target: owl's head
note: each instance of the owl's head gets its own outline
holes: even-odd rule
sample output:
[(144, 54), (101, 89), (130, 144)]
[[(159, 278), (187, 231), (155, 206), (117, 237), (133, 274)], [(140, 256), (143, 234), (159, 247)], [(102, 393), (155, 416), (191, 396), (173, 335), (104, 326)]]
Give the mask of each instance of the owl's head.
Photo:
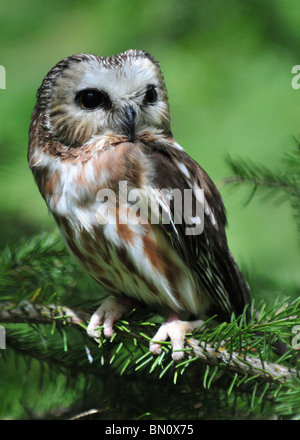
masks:
[(171, 136), (168, 100), (163, 77), (157, 61), (149, 54), (143, 51), (129, 50), (116, 56), (102, 57), (89, 54), (79, 54), (68, 57), (58, 63), (46, 76), (37, 94), (37, 107), (42, 115), (42, 125), (54, 139), (67, 146), (80, 146), (96, 137), (108, 135), (126, 136), (131, 142), (145, 133), (153, 132), (167, 136)]

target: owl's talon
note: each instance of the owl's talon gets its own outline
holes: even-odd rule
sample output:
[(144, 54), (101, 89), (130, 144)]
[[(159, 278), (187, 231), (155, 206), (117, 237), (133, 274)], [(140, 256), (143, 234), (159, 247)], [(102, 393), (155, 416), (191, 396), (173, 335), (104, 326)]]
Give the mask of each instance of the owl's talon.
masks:
[(180, 361), (184, 356), (184, 347), (185, 333), (193, 331), (203, 324), (203, 320), (189, 321), (182, 321), (178, 319), (172, 319), (162, 325), (152, 339), (149, 348), (151, 353), (158, 355), (162, 352), (161, 346), (158, 341), (165, 341), (170, 338), (172, 346), (172, 357), (174, 361)]
[(129, 309), (130, 302), (128, 300), (121, 298), (117, 299), (110, 297), (105, 300), (92, 316), (88, 325), (87, 330), (88, 335), (92, 338), (99, 340), (99, 332), (100, 331), (96, 330), (99, 326), (103, 324), (103, 333), (105, 337), (109, 339), (113, 336), (114, 332), (113, 327), (114, 322), (123, 316)]
[(87, 327), (87, 332), (89, 337), (93, 339), (97, 342), (99, 342), (100, 334), (98, 330), (88, 329)]
[(152, 342), (153, 340), (150, 342), (150, 346), (149, 348), (151, 353), (156, 355), (160, 355), (162, 353), (162, 349), (160, 344), (156, 342)]

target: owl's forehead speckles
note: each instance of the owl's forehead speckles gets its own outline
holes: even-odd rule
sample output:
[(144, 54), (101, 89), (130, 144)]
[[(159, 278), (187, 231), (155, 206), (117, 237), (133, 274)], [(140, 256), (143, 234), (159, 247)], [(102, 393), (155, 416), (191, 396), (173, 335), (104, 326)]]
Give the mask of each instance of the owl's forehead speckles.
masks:
[[(95, 85), (99, 85), (99, 77), (103, 75), (103, 79), (108, 78), (112, 79), (114, 76), (118, 79), (123, 78), (132, 80), (136, 79), (145, 82), (156, 77), (158, 82), (165, 88), (163, 77), (157, 61), (149, 54), (143, 51), (130, 49), (118, 55), (105, 57), (100, 56), (87, 53), (81, 53), (70, 56), (60, 61), (48, 72), (38, 92), (38, 98), (42, 107), (49, 102), (49, 93), (53, 86), (63, 85), (65, 90), (72, 86), (78, 85), (78, 82), (82, 82), (84, 87), (90, 81)], [(67, 80), (68, 84), (64, 83), (63, 79)], [(94, 83), (97, 77), (97, 84)], [(113, 71), (116, 75), (112, 74)]]
[(152, 84), (164, 90), (163, 80), (157, 65), (147, 58), (138, 57), (136, 59), (129, 57), (121, 63), (111, 63), (105, 58), (88, 59), (79, 64), (71, 64), (69, 68), (61, 79), (57, 79), (57, 87), (63, 86), (65, 91), (66, 86), (65, 81), (74, 86), (74, 94), (84, 89), (97, 89), (106, 91), (114, 101), (115, 105), (121, 105), (123, 101), (140, 96), (142, 101), (143, 95), (148, 85)]

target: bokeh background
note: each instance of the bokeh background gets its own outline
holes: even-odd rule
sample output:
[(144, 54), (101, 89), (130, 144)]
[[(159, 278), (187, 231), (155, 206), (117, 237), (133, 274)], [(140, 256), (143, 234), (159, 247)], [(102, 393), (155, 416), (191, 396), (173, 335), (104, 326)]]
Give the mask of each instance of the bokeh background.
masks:
[[(0, 247), (14, 244), (21, 238), (46, 230), (53, 230), (55, 226), (35, 185), (27, 164), (28, 127), (37, 89), (46, 73), (62, 58), (78, 52), (88, 52), (106, 56), (118, 53), (130, 48), (143, 49), (154, 55), (160, 62), (169, 92), (173, 133), (176, 139), (194, 159), (198, 161), (217, 183), (230, 174), (225, 158), (228, 154), (261, 162), (271, 167), (280, 167), (283, 154), (293, 148), (300, 131), (300, 91), (291, 88), (292, 66), (300, 63), (300, 9), (298, 0), (252, 0), (248, 2), (235, 0), (101, 0), (97, 1), (23, 0), (0, 0), (0, 64), (6, 68), (6, 89), (0, 92)], [(221, 187), (229, 219), (228, 237), (231, 248), (239, 263), (258, 273), (295, 282), (299, 281), (299, 257), (296, 229), (288, 202), (276, 204), (255, 199), (247, 206), (243, 206), (249, 191), (245, 188), (236, 189)]]

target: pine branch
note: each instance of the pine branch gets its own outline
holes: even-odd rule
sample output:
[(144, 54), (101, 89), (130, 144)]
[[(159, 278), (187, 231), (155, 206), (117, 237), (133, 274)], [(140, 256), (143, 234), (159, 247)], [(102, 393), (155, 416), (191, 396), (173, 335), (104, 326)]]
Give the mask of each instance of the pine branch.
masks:
[(193, 354), (199, 358), (197, 359), (207, 365), (215, 366), (221, 369), (224, 369), (240, 376), (244, 376), (247, 375), (249, 380), (253, 379), (260, 381), (279, 384), (284, 384), (286, 381), (297, 377), (297, 371), (275, 363), (263, 362), (258, 358), (250, 356), (245, 356), (236, 352), (229, 353), (224, 347), (217, 348), (202, 341), (199, 346), (197, 339), (190, 339), (189, 344), (193, 349)]
[(262, 164), (254, 162), (248, 159), (239, 158), (235, 159), (227, 156), (227, 162), (233, 174), (223, 180), (223, 184), (233, 184), (239, 186), (242, 184), (252, 186), (252, 190), (245, 204), (248, 204), (256, 193), (269, 197), (280, 199), (283, 201), (289, 201), (293, 210), (294, 216), (298, 226), (298, 231), (300, 234), (300, 176), (299, 172), (300, 166), (300, 145), (297, 140), (297, 147), (290, 153), (286, 153), (282, 160), (280, 168), (272, 169)]
[[(228, 338), (228, 328), (236, 324), (236, 331), (240, 330), (239, 321), (228, 324), (221, 324), (222, 331), (218, 328), (211, 331), (207, 330), (204, 336), (200, 335), (201, 341), (194, 338), (187, 338), (187, 349), (188, 358), (179, 364), (172, 363), (175, 368), (182, 367), (196, 360), (205, 366), (212, 366), (239, 376), (247, 376), (249, 380), (254, 379), (259, 382), (264, 382), (277, 384), (283, 384), (287, 381), (298, 376), (298, 370), (276, 363), (268, 362), (258, 357), (226, 348), (226, 344), (230, 348), (232, 338), (237, 335), (231, 334)], [(6, 303), (0, 305), (0, 323), (40, 324), (55, 325), (61, 327), (74, 327), (80, 329), (85, 337), (86, 322), (90, 315), (84, 310), (73, 310), (69, 307), (50, 305), (45, 306), (24, 303), (20, 306)], [(126, 339), (144, 344), (151, 340), (151, 331), (154, 325), (143, 325), (135, 322), (129, 326), (128, 320), (116, 322), (117, 333), (120, 341), (118, 347)], [(252, 334), (264, 328), (272, 328), (272, 320), (268, 322), (260, 322), (251, 329)], [(151, 359), (153, 369), (159, 362), (147, 350), (142, 359)], [(290, 326), (295, 324), (294, 320), (287, 320), (286, 316), (277, 318), (277, 324), (283, 323)], [(214, 343), (207, 342), (214, 336)], [(219, 333), (217, 341), (214, 334)], [(228, 342), (223, 342), (225, 337)], [(165, 348), (170, 345), (165, 343)], [(293, 313), (289, 309), (288, 314)], [(249, 331), (249, 327), (245, 334)]]
[(226, 160), (234, 176), (230, 176), (224, 179), (224, 183), (241, 183), (250, 184), (257, 188), (283, 191), (288, 194), (295, 196), (299, 196), (300, 187), (300, 178), (299, 174), (300, 160), (300, 144), (297, 144), (297, 147), (290, 153), (285, 154), (281, 162), (281, 167), (279, 168), (272, 169), (263, 164), (257, 163), (249, 159), (239, 158), (234, 159), (228, 156)]
[(0, 322), (4, 324), (7, 323), (41, 324), (52, 324), (54, 323), (59, 326), (81, 327), (86, 328), (85, 322), (90, 316), (87, 312), (81, 311), (75, 311), (69, 307), (54, 305), (48, 305), (32, 304), (28, 301), (25, 301), (18, 306), (11, 303), (0, 303)]
[(279, 190), (294, 195), (297, 191), (297, 180), (294, 175), (292, 175), (285, 170), (277, 169), (273, 170), (261, 164), (253, 162), (249, 159), (245, 159), (239, 158), (235, 160), (229, 157), (227, 161), (234, 175), (224, 179), (224, 183), (234, 183), (239, 184), (241, 183), (253, 185), (257, 189), (266, 189), (278, 191)]

